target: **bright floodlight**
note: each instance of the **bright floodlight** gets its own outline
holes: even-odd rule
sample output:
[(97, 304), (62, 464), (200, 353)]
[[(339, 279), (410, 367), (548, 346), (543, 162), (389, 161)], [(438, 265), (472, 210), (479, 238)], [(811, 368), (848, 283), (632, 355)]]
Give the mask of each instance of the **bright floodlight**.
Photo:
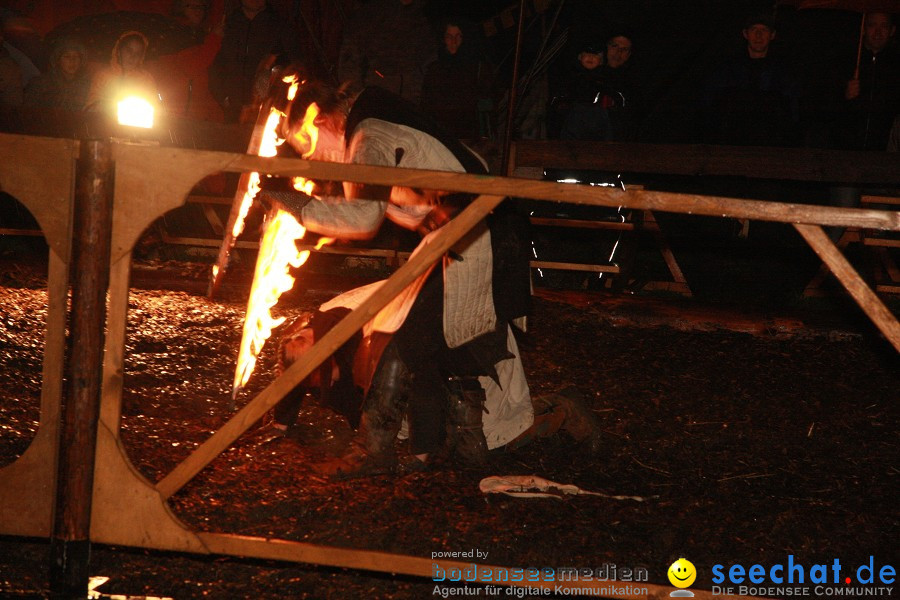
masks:
[(131, 96), (120, 101), (117, 106), (117, 112), (118, 124), (144, 128), (153, 128), (154, 108), (147, 100), (135, 96)]

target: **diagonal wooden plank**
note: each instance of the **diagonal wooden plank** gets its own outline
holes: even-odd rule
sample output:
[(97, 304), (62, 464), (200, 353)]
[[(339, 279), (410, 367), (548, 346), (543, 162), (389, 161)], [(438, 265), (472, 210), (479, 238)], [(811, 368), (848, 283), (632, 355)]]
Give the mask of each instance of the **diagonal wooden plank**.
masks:
[(820, 226), (812, 225), (795, 224), (796, 229), (812, 248), (827, 265), (857, 303), (896, 349), (900, 352), (900, 324), (896, 318), (860, 276), (831, 240), (824, 232)]
[(477, 198), (451, 222), (443, 227), (429, 244), (421, 249), (419, 253), (400, 268), (362, 304), (339, 323), (309, 350), (303, 359), (295, 363), (282, 375), (255, 397), (222, 427), (165, 477), (157, 483), (156, 488), (165, 500), (182, 487), (296, 386), (396, 296), (440, 258), (462, 237), (474, 226), (481, 221), (503, 200), (502, 196), (483, 196)]

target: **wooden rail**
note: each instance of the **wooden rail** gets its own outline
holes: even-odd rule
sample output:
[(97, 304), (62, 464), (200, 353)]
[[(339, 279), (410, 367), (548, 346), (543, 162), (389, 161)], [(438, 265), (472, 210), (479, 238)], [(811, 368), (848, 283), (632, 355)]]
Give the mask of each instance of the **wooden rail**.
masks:
[[(116, 144), (113, 148), (116, 172), (107, 327), (90, 533), (93, 542), (205, 554), (213, 553), (350, 567), (431, 577), (432, 561), (406, 556), (269, 539), (195, 531), (178, 520), (165, 502), (347, 339), (506, 196), (742, 218), (751, 218), (792, 223), (825, 260), (890, 342), (900, 351), (900, 326), (822, 232), (819, 225), (854, 226), (900, 231), (900, 218), (896, 211), (808, 206), (658, 192), (612, 190), (519, 179), (312, 162), (293, 159), (263, 159), (244, 155)], [(130, 462), (119, 439), (131, 251), (143, 231), (162, 214), (183, 204), (196, 182), (214, 172), (253, 170), (279, 175), (481, 193), (477, 200), (439, 232), (432, 243), (392, 275), (372, 297), (338, 324), (309, 351), (156, 485), (143, 478)], [(61, 256), (67, 257), (70, 238), (71, 167), (75, 154), (70, 146), (0, 134), (0, 185), (23, 200), (42, 224), (51, 249), (61, 248)], [(54, 476), (55, 454), (42, 452), (40, 461), (21, 465), (27, 456), (0, 470), (0, 516), (0, 534), (46, 536), (51, 517), (53, 492), (42, 478)], [(44, 429), (58, 431), (60, 371), (45, 361), (60, 361), (64, 320), (59, 319), (59, 307), (65, 308), (65, 262), (51, 259), (50, 303), (54, 308), (49, 322), (45, 355), (44, 388), (52, 406), (41, 414), (40, 436)], [(47, 156), (69, 166), (60, 170), (65, 176), (46, 178)], [(670, 588), (648, 584), (645, 598), (665, 596)], [(713, 598), (709, 592), (694, 590), (696, 597)], [(34, 486), (35, 468), (41, 473), (40, 485)], [(29, 168), (30, 161), (43, 167)]]
[(522, 166), (608, 171), (614, 173), (641, 173), (698, 176), (730, 176), (813, 182), (900, 186), (897, 155), (884, 152), (853, 152), (823, 149), (721, 146), (676, 144), (649, 144), (606, 142), (550, 141), (518, 141), (514, 148), (516, 164)]

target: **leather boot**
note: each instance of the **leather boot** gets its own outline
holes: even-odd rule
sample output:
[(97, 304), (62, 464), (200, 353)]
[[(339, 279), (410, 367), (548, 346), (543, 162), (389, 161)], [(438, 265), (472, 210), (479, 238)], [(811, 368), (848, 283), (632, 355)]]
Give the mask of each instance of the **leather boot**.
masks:
[(450, 405), (449, 414), (450, 436), (453, 449), (458, 456), (466, 462), (472, 464), (483, 464), (487, 459), (488, 449), (483, 429), (482, 415), (484, 410), (485, 392), (476, 378), (452, 378), (448, 381)]
[(409, 387), (409, 372), (392, 345), (388, 345), (381, 358), (380, 364), (366, 398), (358, 430), (351, 444), (350, 450), (339, 459), (323, 466), (319, 471), (335, 479), (348, 479), (392, 472), (396, 464), (394, 442), (400, 429), (406, 406)]

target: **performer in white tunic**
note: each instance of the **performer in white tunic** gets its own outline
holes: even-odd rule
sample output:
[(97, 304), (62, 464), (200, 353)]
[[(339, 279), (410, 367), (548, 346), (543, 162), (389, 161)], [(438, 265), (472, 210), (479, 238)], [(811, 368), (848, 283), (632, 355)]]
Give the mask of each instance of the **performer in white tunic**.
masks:
[[(411, 452), (424, 464), (443, 442), (447, 396), (446, 381), (449, 376), (477, 377), (489, 398), (484, 425), (487, 446), (496, 447), (507, 443), (531, 425), (534, 413), (510, 322), (525, 316), (528, 299), (528, 262), (524, 236), (515, 228), (516, 216), (498, 210), (487, 222), (475, 227), (443, 259), (440, 270), (431, 268), (387, 306), (367, 326), (368, 333), (392, 334), (382, 360), (398, 360), (409, 373), (409, 413)], [(483, 161), (457, 140), (450, 138), (406, 101), (379, 88), (366, 88), (354, 96), (315, 82), (303, 84), (289, 111), (288, 143), (304, 158), (359, 164), (479, 173), (487, 172)], [(471, 199), (468, 195), (345, 183), (343, 196), (308, 197), (299, 193), (263, 192), (270, 202), (278, 202), (296, 214), (307, 229), (325, 235), (348, 239), (367, 239), (375, 234), (385, 217), (404, 227), (425, 233), (417, 250), (428, 244), (435, 231)], [(370, 441), (364, 443), (363, 461), (386, 450)], [(379, 403), (369, 398), (363, 411), (362, 430), (373, 428), (366, 411)]]

